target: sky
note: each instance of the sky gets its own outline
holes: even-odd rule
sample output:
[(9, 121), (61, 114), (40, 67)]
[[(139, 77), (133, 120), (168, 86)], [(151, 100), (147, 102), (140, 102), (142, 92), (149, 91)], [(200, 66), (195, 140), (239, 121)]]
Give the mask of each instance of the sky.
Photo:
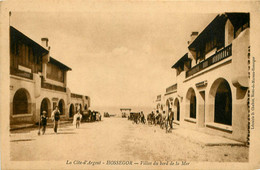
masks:
[(187, 43), (190, 39), (190, 35), (192, 31), (197, 31), (201, 32), (214, 18), (218, 14), (214, 13), (183, 13), (168, 11), (131, 11), (131, 9), (126, 11), (87, 11), (51, 12), (25, 12), (13, 11), (10, 20), (10, 24), (41, 45), (41, 37), (48, 37), (51, 48), (49, 55), (73, 69), (68, 72), (68, 86), (71, 92), (90, 96), (91, 100), (91, 107), (130, 107), (143, 106), (148, 107), (153, 106), (157, 95), (165, 93), (165, 89), (175, 83), (175, 70), (170, 68), (174, 63), (187, 52)]

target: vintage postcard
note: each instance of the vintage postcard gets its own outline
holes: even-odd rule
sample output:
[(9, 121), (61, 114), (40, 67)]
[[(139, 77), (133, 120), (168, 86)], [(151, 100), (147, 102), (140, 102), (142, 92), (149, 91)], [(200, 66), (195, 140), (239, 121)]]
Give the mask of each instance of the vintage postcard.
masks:
[(23, 1), (7, 0), (0, 2), (1, 28), (0, 64), (1, 116), (1, 169), (256, 169), (260, 168), (260, 159), (258, 141), (260, 137), (260, 118), (258, 114), (259, 107), (258, 70), (260, 11), (260, 3), (256, 1), (93, 1), (59, 1), (49, 0)]

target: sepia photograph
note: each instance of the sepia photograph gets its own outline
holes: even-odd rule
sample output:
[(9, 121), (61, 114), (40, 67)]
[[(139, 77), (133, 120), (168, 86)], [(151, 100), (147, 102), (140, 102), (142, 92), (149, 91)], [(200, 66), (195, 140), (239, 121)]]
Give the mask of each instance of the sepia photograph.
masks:
[(216, 2), (144, 1), (50, 1), (29, 2), (24, 0), (20, 2), (14, 1), (0, 2), (1, 12), (1, 76), (1, 120), (1, 169), (210, 169), (259, 169), (260, 159), (257, 155), (259, 126), (256, 109), (257, 87), (256, 60), (256, 30), (258, 23), (260, 4), (254, 1), (243, 1), (237, 8), (227, 8), (235, 2)]

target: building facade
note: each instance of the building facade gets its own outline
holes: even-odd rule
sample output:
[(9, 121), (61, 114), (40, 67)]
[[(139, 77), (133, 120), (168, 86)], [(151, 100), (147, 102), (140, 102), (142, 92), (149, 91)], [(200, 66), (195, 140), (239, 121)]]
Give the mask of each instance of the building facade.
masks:
[(250, 26), (249, 13), (224, 13), (216, 16), (201, 33), (195, 32), (191, 33), (191, 40), (188, 44), (187, 53), (182, 56), (172, 67), (176, 72), (176, 79), (175, 83), (166, 89), (166, 93), (161, 101), (156, 103), (156, 105), (165, 105), (164, 109), (167, 113), (170, 107), (174, 112), (174, 123), (184, 127), (190, 128), (207, 133), (221, 136), (242, 142), (247, 143), (249, 136), (249, 83), (250, 73), (249, 75), (250, 55)]
[(61, 119), (68, 119), (73, 116), (77, 109), (86, 110), (90, 107), (90, 97), (71, 93), (69, 88), (67, 86), (67, 72), (72, 69), (50, 56), (50, 49), (47, 38), (42, 38), (42, 45), (40, 45), (22, 33), (14, 27), (10, 26), (10, 124), (29, 123), (35, 123), (39, 121), (40, 114), (45, 110), (50, 118), (53, 109), (54, 109), (57, 105), (61, 113)]

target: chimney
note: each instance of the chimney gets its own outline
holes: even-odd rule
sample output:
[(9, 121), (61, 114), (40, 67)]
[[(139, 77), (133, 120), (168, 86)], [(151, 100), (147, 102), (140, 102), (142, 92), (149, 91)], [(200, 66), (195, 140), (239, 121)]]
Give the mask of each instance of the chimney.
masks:
[(192, 32), (191, 34), (191, 38), (189, 42), (188, 41), (189, 44), (193, 42), (198, 35), (198, 32)]
[(50, 50), (51, 48), (48, 43), (48, 38), (41, 38), (41, 43), (42, 47), (46, 49), (47, 51), (48, 49), (48, 53), (44, 56), (42, 58), (43, 63), (48, 63), (49, 62), (50, 54)]
[(43, 47), (47, 49), (48, 49), (48, 38), (41, 38), (42, 44)]

